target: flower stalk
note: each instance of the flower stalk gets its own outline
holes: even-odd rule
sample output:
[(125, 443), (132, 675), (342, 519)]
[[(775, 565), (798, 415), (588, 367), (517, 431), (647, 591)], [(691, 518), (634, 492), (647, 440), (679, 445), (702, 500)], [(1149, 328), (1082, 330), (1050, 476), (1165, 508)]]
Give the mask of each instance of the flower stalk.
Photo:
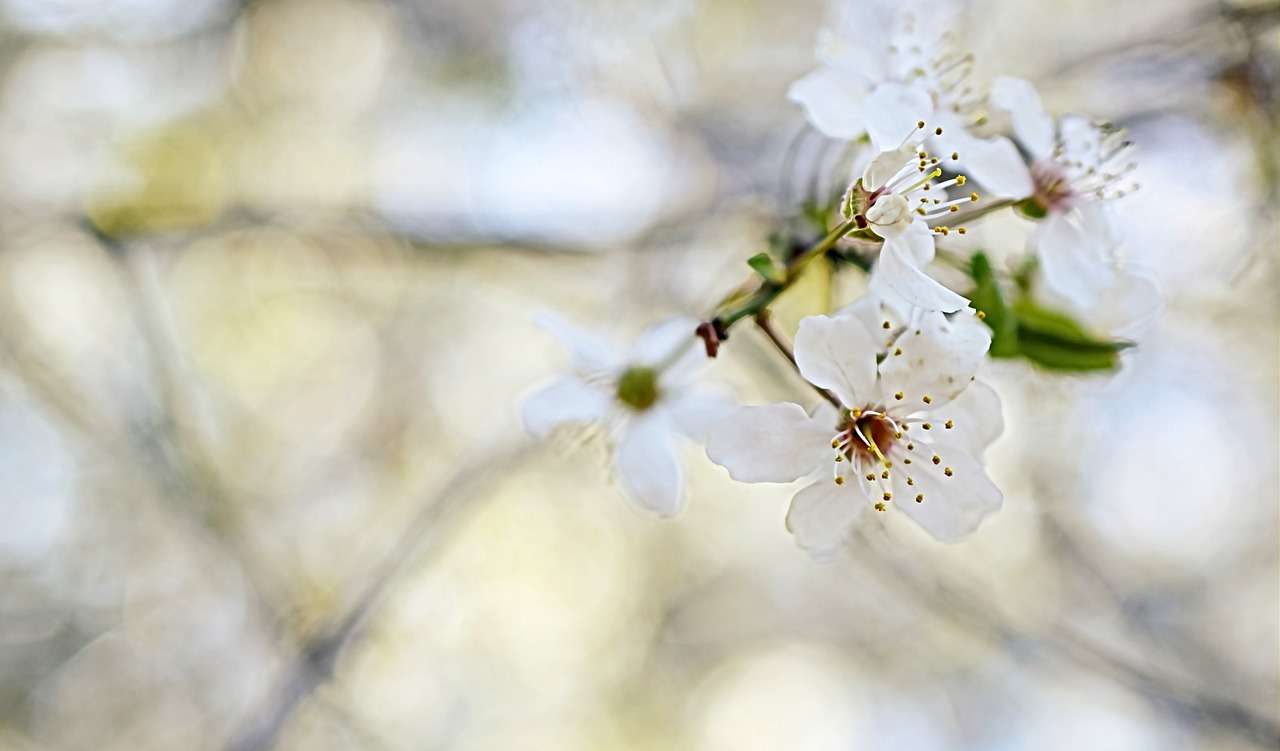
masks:
[(818, 242), (787, 260), (781, 279), (771, 280), (763, 277), (754, 288), (749, 287), (731, 294), (718, 305), (711, 319), (698, 327), (697, 335), (704, 340), (708, 357), (715, 357), (720, 342), (727, 339), (729, 328), (741, 319), (760, 314), (783, 292), (791, 286), (809, 263), (831, 251), (839, 241), (857, 228), (856, 222), (850, 219), (837, 226)]

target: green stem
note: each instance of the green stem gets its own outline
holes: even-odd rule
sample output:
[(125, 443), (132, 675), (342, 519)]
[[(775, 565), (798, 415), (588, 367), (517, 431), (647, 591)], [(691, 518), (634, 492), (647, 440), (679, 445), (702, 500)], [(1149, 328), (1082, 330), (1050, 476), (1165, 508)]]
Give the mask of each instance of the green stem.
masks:
[(780, 294), (792, 285), (806, 266), (816, 258), (820, 257), (833, 248), (839, 240), (856, 228), (856, 224), (852, 219), (841, 224), (812, 246), (788, 260), (785, 269), (785, 278), (779, 282), (771, 282), (763, 279), (758, 286), (744, 296), (734, 295), (724, 301), (718, 306), (713, 318), (718, 321), (722, 329), (726, 330), (739, 320), (756, 314), (763, 310), (777, 298)]

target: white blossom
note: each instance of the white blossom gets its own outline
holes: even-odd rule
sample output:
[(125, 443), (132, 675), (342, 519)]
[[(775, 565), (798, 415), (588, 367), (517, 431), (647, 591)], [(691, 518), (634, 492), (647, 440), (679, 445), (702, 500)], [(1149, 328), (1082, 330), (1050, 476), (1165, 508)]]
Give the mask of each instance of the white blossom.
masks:
[(523, 417), (527, 431), (540, 439), (562, 424), (586, 424), (603, 426), (614, 449), (613, 468), (623, 491), (638, 505), (661, 516), (671, 516), (683, 508), (685, 487), (677, 452), (679, 435), (702, 442), (711, 424), (733, 406), (723, 395), (691, 385), (699, 365), (704, 360), (693, 332), (698, 322), (683, 317), (662, 322), (641, 334), (624, 356), (618, 353), (611, 343), (552, 314), (542, 314), (536, 321), (562, 341), (571, 354), (571, 372), (530, 395), (524, 404)]
[[(858, 225), (885, 239), (870, 282), (870, 289), (876, 295), (927, 311), (954, 312), (967, 306), (967, 300), (930, 277), (923, 270), (935, 256), (934, 235), (950, 233), (947, 226), (931, 228), (928, 222), (955, 213), (960, 205), (978, 200), (976, 192), (948, 200), (947, 188), (965, 185), (966, 176), (960, 175), (941, 182), (936, 179), (942, 174), (938, 159), (911, 142), (910, 136), (896, 148), (883, 151), (872, 159), (846, 197), (846, 212), (854, 216)], [(913, 134), (924, 128), (924, 122), (918, 122)]]
[(901, 136), (901, 124), (922, 120), (941, 129), (929, 135), (930, 149), (941, 154), (958, 154), (966, 172), (993, 193), (1005, 196), (1010, 188), (1000, 178), (1015, 171), (1023, 160), (1011, 141), (1003, 136), (981, 137), (973, 130), (987, 119), (981, 111), (986, 95), (969, 81), (974, 57), (957, 51), (953, 44), (954, 9), (950, 3), (933, 1), (886, 4), (862, 0), (848, 4), (835, 26), (820, 33), (818, 48), (819, 67), (791, 85), (787, 96), (803, 106), (811, 125), (832, 138), (851, 139), (867, 134), (876, 149), (889, 149)]
[(840, 316), (813, 316), (802, 320), (795, 342), (796, 362), (805, 380), (834, 394), (842, 407), (821, 406), (811, 414), (795, 403), (737, 408), (713, 428), (707, 441), (707, 455), (740, 482), (790, 482), (807, 476), (811, 481), (793, 497), (786, 524), (801, 546), (818, 556), (838, 550), (862, 513), (896, 507), (940, 541), (958, 541), (973, 532), (983, 519), (1000, 508), (1003, 496), (987, 476), (981, 461), (983, 451), (1003, 430), (998, 395), (973, 377), (990, 345), (989, 331), (971, 316), (928, 315), (919, 326), (908, 326), (891, 307), (869, 297)]
[(1019, 177), (1026, 187), (1012, 197), (1031, 200), (1046, 214), (1037, 226), (1032, 240), (1044, 284), (1069, 307), (1095, 322), (1095, 328), (1124, 332), (1148, 320), (1159, 306), (1159, 290), (1149, 277), (1125, 267), (1119, 253), (1122, 238), (1115, 212), (1106, 204), (1109, 199), (1120, 197), (1138, 186), (1127, 179), (1137, 165), (1132, 159), (1132, 146), (1124, 132), (1077, 115), (1067, 115), (1056, 122), (1044, 108), (1039, 95), (1027, 80), (1002, 76), (993, 82), (990, 97), (992, 106), (1008, 112), (1015, 135), (1032, 158)]

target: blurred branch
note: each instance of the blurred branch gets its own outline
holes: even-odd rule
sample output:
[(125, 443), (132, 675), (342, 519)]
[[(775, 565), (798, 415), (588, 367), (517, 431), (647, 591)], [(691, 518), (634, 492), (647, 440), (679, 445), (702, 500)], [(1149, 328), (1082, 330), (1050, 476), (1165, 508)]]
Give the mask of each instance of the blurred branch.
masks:
[[(1049, 654), (1092, 672), (1101, 673), (1147, 697), (1157, 709), (1183, 717), (1206, 721), (1219, 730), (1245, 739), (1263, 748), (1280, 748), (1280, 723), (1235, 700), (1215, 695), (1205, 688), (1185, 685), (1171, 677), (1144, 666), (1070, 627), (1060, 624), (1035, 642)], [(870, 550), (870, 555), (854, 557), (858, 561), (881, 570), (879, 580), (896, 587), (917, 601), (920, 606), (969, 629), (972, 633), (996, 644), (1027, 640), (1026, 636), (1010, 626), (995, 603), (959, 584), (939, 570), (931, 571), (932, 580), (921, 579), (916, 568), (905, 564), (864, 533), (862, 550)]]
[(457, 470), (441, 488), (424, 496), (417, 505), (420, 510), (398, 538), (381, 566), (344, 614), (306, 640), (290, 667), (286, 669), (282, 687), (272, 703), (228, 744), (229, 751), (267, 751), (275, 746), (283, 728), (303, 701), (320, 686), (332, 678), (337, 660), (346, 648), (356, 640), (396, 579), (416, 553), (445, 537), (465, 516), (462, 512), (470, 508), (468, 502), (506, 475), (489, 471), (493, 466), (516, 467), (534, 453), (529, 445), (523, 444), (504, 453), (485, 456)]

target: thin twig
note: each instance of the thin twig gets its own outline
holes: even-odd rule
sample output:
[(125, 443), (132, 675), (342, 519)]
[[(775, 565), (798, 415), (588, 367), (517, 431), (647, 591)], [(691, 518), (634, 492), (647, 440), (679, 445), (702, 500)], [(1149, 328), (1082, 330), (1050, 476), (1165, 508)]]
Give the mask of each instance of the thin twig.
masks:
[[(793, 348), (783, 338), (771, 323), (769, 310), (765, 309), (757, 313), (754, 319), (756, 324), (764, 333), (774, 346), (777, 351), (787, 359), (795, 371), (799, 374), (799, 367), (794, 355)], [(819, 395), (838, 409), (842, 407), (840, 400), (829, 391), (810, 383), (806, 381)]]
[(309, 695), (332, 677), (339, 656), (359, 635), (370, 617), (378, 608), (390, 587), (416, 553), (444, 536), (466, 517), (462, 512), (469, 507), (468, 502), (502, 475), (487, 471), (494, 466), (513, 467), (532, 454), (531, 447), (523, 445), (498, 456), (487, 455), (459, 469), (442, 487), (420, 499), (418, 513), (397, 539), (377, 572), (343, 615), (305, 641), (288, 670), (274, 701), (246, 728), (241, 731), (226, 747), (231, 751), (266, 751), (274, 747), (283, 729), (296, 710)]

